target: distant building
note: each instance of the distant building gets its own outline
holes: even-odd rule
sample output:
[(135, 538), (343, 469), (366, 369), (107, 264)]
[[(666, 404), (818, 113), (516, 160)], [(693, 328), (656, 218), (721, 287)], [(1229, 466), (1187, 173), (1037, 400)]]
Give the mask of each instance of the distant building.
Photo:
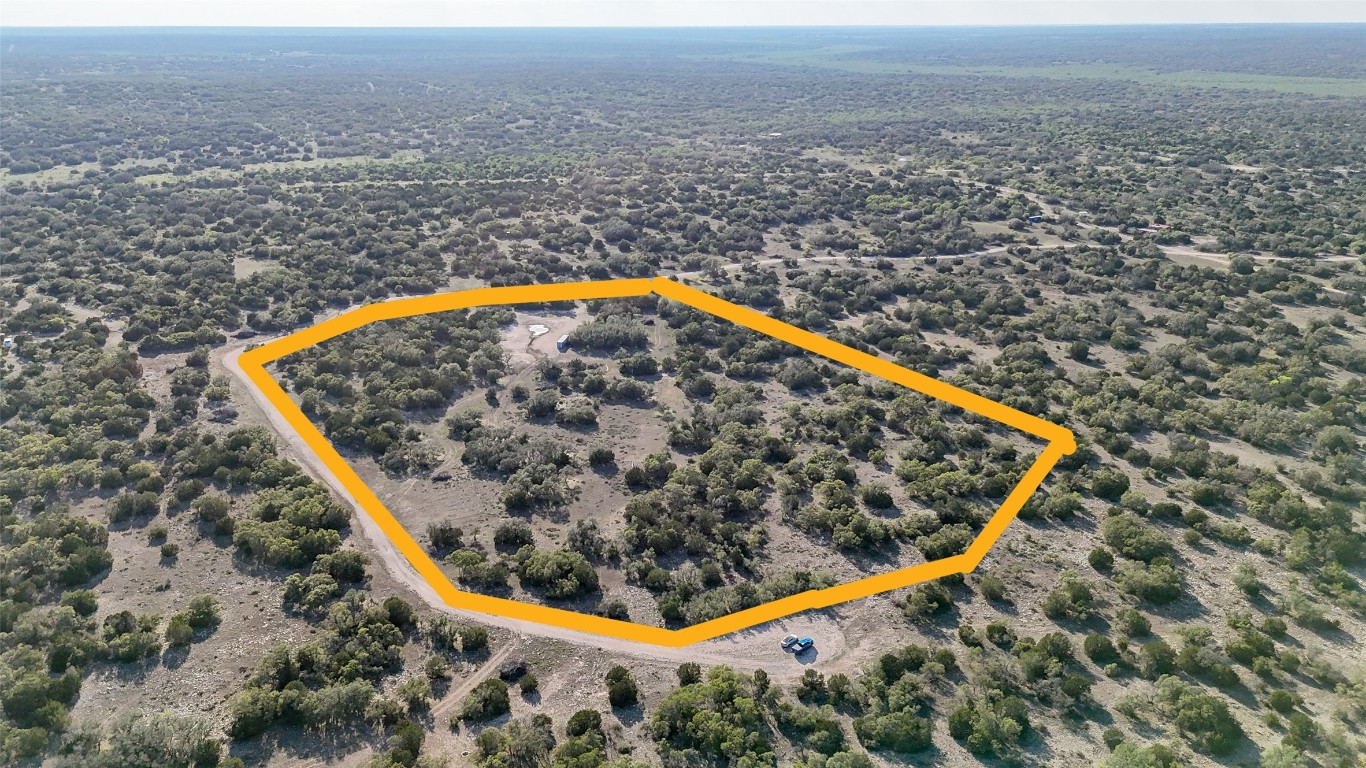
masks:
[(7, 350), (14, 348), (15, 344), (15, 338), (8, 336), (3, 339), (0, 343), (0, 348)]
[(567, 334), (560, 337), (556, 342), (557, 351), (564, 352), (569, 348), (569, 337)]
[(1042, 222), (1044, 217), (1041, 215), (1032, 215), (1027, 218), (1028, 223), (1038, 223)]

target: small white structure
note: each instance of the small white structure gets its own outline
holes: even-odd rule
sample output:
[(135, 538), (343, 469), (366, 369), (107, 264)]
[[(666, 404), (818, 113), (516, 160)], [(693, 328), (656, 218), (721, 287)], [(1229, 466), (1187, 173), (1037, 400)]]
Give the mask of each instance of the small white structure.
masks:
[(16, 343), (14, 338), (11, 336), (5, 336), (0, 344), (0, 348), (7, 350), (13, 349)]

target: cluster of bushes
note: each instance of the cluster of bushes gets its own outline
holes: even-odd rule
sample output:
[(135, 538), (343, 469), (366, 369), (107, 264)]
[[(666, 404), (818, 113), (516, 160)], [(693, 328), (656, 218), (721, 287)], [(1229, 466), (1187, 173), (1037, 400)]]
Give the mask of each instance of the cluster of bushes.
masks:
[(637, 320), (619, 315), (602, 315), (592, 322), (579, 325), (569, 333), (569, 342), (573, 347), (598, 353), (610, 354), (623, 350), (634, 352), (645, 349), (650, 341), (647, 328)]
[(480, 426), (466, 433), (462, 461), (487, 471), (497, 473), (505, 478), (501, 497), (505, 507), (512, 510), (562, 507), (572, 499), (572, 493), (563, 475), (573, 467), (572, 459), (564, 445), (548, 439), (534, 438), (525, 433), (515, 433), (509, 428)]
[(335, 552), (341, 545), (341, 532), (349, 526), (350, 512), (333, 498), (323, 486), (311, 480), (302, 479), (300, 483), (287, 487), (265, 489), (258, 493), (247, 515), (237, 519), (233, 533), (233, 544), (244, 557), (275, 567), (297, 569), (310, 565), (318, 558)]
[(665, 760), (683, 759), (691, 753), (708, 762), (735, 764), (771, 764), (775, 758), (772, 746), (763, 735), (763, 714), (757, 702), (764, 691), (756, 677), (738, 673), (725, 667), (714, 667), (707, 672), (704, 680), (681, 686), (667, 694), (655, 708), (648, 728)]
[(1203, 692), (1173, 676), (1168, 675), (1157, 679), (1155, 705), (1160, 713), (1171, 720), (1178, 730), (1200, 749), (1216, 755), (1225, 755), (1235, 750), (1244, 737), (1243, 730), (1223, 699)]
[(407, 422), (410, 415), (442, 410), (473, 385), (494, 383), (505, 370), (505, 355), (499, 343), (502, 329), (513, 319), (510, 309), (487, 309), (429, 314), (411, 318), (373, 323), (299, 352), (277, 363), (299, 398), (302, 410), (323, 426), (324, 433), (335, 444), (368, 453), (387, 471), (398, 474), (430, 470), (442, 461), (441, 453)]
[(247, 739), (261, 734), (277, 722), (291, 726), (318, 729), (352, 727), (367, 719), (378, 719), (391, 709), (391, 702), (376, 695), (376, 683), (401, 668), (405, 633), (414, 627), (415, 614), (396, 605), (376, 605), (354, 590), (333, 603), (317, 626), (320, 636), (306, 643), (275, 646), (266, 653), (243, 688), (228, 701), (228, 733), (235, 739)]
[(1028, 736), (1030, 729), (1027, 706), (1023, 700), (1013, 695), (997, 698), (983, 697), (964, 701), (951, 711), (948, 717), (948, 729), (952, 737), (963, 742), (971, 753), (981, 756), (1007, 755), (1017, 750), (1022, 740)]
[[(958, 668), (954, 653), (944, 648), (934, 650), (913, 644), (896, 651), (884, 653), (859, 680), (863, 713), (854, 719), (854, 731), (860, 742), (870, 750), (912, 754), (924, 751), (932, 746), (931, 728), (927, 713), (933, 684)], [(844, 687), (842, 678), (832, 677), (830, 682), (837, 692)]]
[(522, 584), (536, 587), (542, 590), (546, 597), (553, 599), (565, 599), (578, 597), (597, 590), (599, 582), (596, 571), (583, 555), (577, 552), (565, 550), (535, 550), (521, 560), (517, 573)]
[(593, 710), (580, 710), (570, 717), (564, 729), (564, 741), (558, 741), (551, 718), (540, 714), (526, 720), (513, 720), (501, 727), (483, 729), (476, 738), (476, 759), (480, 768), (500, 768), (524, 765), (535, 765), (550, 768), (644, 768), (649, 764), (624, 754), (610, 757), (611, 747), (599, 713)]

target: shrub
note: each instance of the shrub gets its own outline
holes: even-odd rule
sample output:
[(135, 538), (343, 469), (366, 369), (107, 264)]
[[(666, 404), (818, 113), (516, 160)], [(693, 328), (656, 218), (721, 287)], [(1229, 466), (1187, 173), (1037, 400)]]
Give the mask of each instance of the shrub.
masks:
[(903, 754), (921, 753), (932, 745), (930, 722), (926, 719), (904, 711), (877, 715), (871, 715), (857, 718), (854, 722), (855, 733), (861, 743), (869, 750), (887, 750)]
[(235, 740), (244, 740), (263, 733), (278, 717), (280, 709), (280, 698), (278, 692), (259, 688), (248, 688), (232, 696), (228, 703), (228, 735)]
[(1278, 689), (1271, 692), (1268, 697), (1267, 701), (1267, 705), (1272, 709), (1283, 714), (1292, 711), (1297, 704), (1296, 697), (1287, 691)]
[(431, 523), (427, 527), (427, 537), (431, 551), (438, 556), (443, 556), (453, 550), (463, 546), (463, 530), (449, 521), (440, 521)]
[(126, 766), (193, 766), (205, 767), (219, 765), (223, 745), (214, 737), (211, 723), (197, 716), (165, 711), (145, 714), (139, 713), (127, 714), (116, 717), (110, 726), (102, 749), (93, 765), (101, 767)]
[(408, 602), (396, 596), (390, 596), (383, 601), (382, 606), (391, 624), (402, 629), (406, 629), (416, 626), (417, 620), (417, 612)]
[(481, 682), (466, 696), (459, 714), (453, 719), (452, 728), (461, 720), (476, 722), (484, 722), (500, 716), (510, 711), (510, 700), (506, 683), (496, 678), (490, 678)]
[(938, 582), (928, 582), (917, 586), (908, 594), (901, 606), (904, 615), (914, 621), (922, 621), (946, 611), (953, 605), (953, 599), (948, 589)]
[(595, 611), (596, 614), (607, 618), (623, 621), (630, 621), (628, 606), (623, 600), (617, 599), (612, 599), (600, 603)]
[(230, 504), (228, 500), (219, 496), (201, 496), (192, 503), (191, 508), (196, 518), (204, 522), (215, 523), (228, 516), (230, 509)]
[(98, 609), (98, 596), (94, 590), (86, 589), (76, 589), (64, 593), (61, 598), (61, 605), (71, 607), (79, 616), (86, 617), (94, 615)]
[(1008, 648), (1013, 645), (1016, 639), (1015, 633), (1006, 621), (996, 620), (991, 622), (985, 627), (984, 635), (988, 641), (999, 647)]
[(1150, 623), (1146, 617), (1136, 609), (1131, 607), (1125, 607), (1116, 612), (1114, 620), (1114, 627), (1128, 638), (1146, 636), (1150, 631)]
[(602, 732), (602, 718), (600, 713), (595, 710), (585, 709), (578, 711), (570, 717), (566, 725), (566, 734), (570, 737), (578, 737), (590, 732)]
[(463, 441), (469, 434), (482, 427), (481, 414), (475, 411), (463, 411), (452, 415), (445, 420), (448, 435), (452, 440)]
[(1249, 597), (1256, 597), (1260, 595), (1262, 586), (1255, 567), (1250, 563), (1243, 561), (1236, 566), (1232, 581), (1237, 588)]
[(139, 517), (154, 515), (159, 509), (159, 494), (148, 491), (123, 494), (115, 498), (110, 505), (108, 513), (110, 521), (115, 524)]
[(314, 560), (312, 568), (312, 573), (326, 573), (339, 583), (361, 583), (365, 581), (366, 567), (369, 558), (357, 550), (344, 550), (333, 553), (321, 555)]
[(1087, 635), (1083, 643), (1083, 649), (1087, 657), (1097, 664), (1106, 664), (1118, 658), (1118, 653), (1109, 638), (1099, 634), (1092, 633)]
[(537, 550), (520, 565), (518, 572), (523, 583), (541, 587), (548, 598), (561, 599), (577, 597), (597, 589), (599, 583), (596, 571), (583, 555), (575, 551), (561, 550)]
[(1100, 764), (1100, 768), (1177, 768), (1183, 764), (1172, 749), (1162, 744), (1156, 744), (1140, 747), (1128, 742), (1119, 741), (1112, 747), (1113, 752)]
[(201, 629), (217, 625), (220, 621), (219, 611), (217, 601), (212, 595), (204, 594), (192, 598), (185, 613), (186, 620), (190, 626), (196, 629)]
[(648, 344), (649, 336), (646, 327), (636, 320), (617, 316), (607, 316), (590, 323), (581, 324), (569, 333), (569, 343), (576, 348), (609, 354), (623, 349), (632, 351), (644, 349)]
[(425, 709), (429, 704), (432, 698), (432, 690), (430, 680), (426, 677), (412, 677), (403, 681), (395, 690), (395, 694), (405, 705), (409, 711), (417, 711)]
[(1232, 716), (1223, 700), (1215, 696), (1203, 693), (1172, 676), (1164, 676), (1157, 681), (1156, 703), (1160, 712), (1173, 720), (1174, 724), (1198, 747), (1216, 755), (1228, 754), (1234, 750), (1244, 734), (1237, 720)]
[(680, 686), (692, 685), (701, 681), (701, 668), (697, 663), (691, 662), (685, 662), (678, 667), (677, 674)]
[(466, 625), (459, 628), (457, 632), (461, 652), (468, 654), (476, 653), (488, 647), (489, 636), (488, 631), (482, 626)]
[(531, 527), (526, 523), (519, 520), (511, 520), (500, 524), (495, 530), (494, 541), (498, 548), (506, 550), (515, 550), (534, 543), (534, 537)]
[(1129, 477), (1116, 470), (1104, 468), (1096, 470), (1091, 479), (1091, 492), (1099, 498), (1111, 501), (1118, 501), (1129, 488), (1130, 484)]
[(588, 460), (591, 466), (606, 466), (615, 463), (615, 452), (610, 448), (598, 446), (589, 451)]
[(621, 666), (614, 666), (607, 674), (605, 680), (608, 690), (609, 702), (613, 708), (621, 708), (636, 705), (638, 698), (638, 688), (629, 670)]
[(1102, 547), (1095, 547), (1090, 552), (1088, 556), (1088, 564), (1095, 570), (1103, 573), (1108, 572), (1113, 565), (1114, 561), (1114, 557), (1109, 550)]
[(1046, 596), (1042, 604), (1042, 609), (1045, 615), (1054, 620), (1069, 618), (1083, 621), (1090, 617), (1095, 607), (1095, 598), (1091, 585), (1069, 570), (1063, 573), (1061, 585)]
[[(762, 694), (766, 680), (756, 673), (752, 680), (725, 667), (715, 667), (708, 671), (705, 682), (675, 689), (661, 700), (649, 725), (649, 731), (658, 744), (660, 754), (666, 765), (774, 765), (776, 758), (764, 737), (764, 709), (755, 703)], [(780, 710), (777, 715), (791, 724), (791, 719)]]
[(1146, 643), (1141, 647), (1139, 655), (1139, 668), (1140, 674), (1149, 679), (1156, 679), (1171, 672), (1175, 669), (1176, 653), (1166, 642), (1160, 639), (1156, 639)]
[(989, 574), (981, 577), (978, 583), (979, 590), (983, 597), (993, 602), (1003, 602), (1007, 601), (1007, 596), (1004, 582), (998, 577)]
[(1121, 555), (1129, 559), (1150, 562), (1169, 553), (1171, 549), (1170, 543), (1158, 530), (1130, 514), (1121, 514), (1106, 518), (1101, 525), (1102, 540)]
[(1116, 728), (1111, 727), (1106, 729), (1102, 735), (1102, 740), (1106, 747), (1112, 751), (1124, 741), (1124, 737), (1123, 732)]
[(985, 699), (964, 703), (949, 714), (949, 732), (954, 738), (965, 742), (969, 751), (975, 755), (986, 756), (1007, 754), (1014, 751), (1030, 727), (1024, 702), (1015, 696), (1007, 696), (992, 703)]
[(1141, 563), (1121, 563), (1114, 578), (1116, 585), (1120, 590), (1152, 603), (1164, 604), (1176, 601), (1181, 597), (1181, 583), (1178, 573), (1166, 558), (1159, 558), (1147, 566)]
[(887, 509), (893, 506), (894, 501), (890, 491), (885, 483), (877, 482), (871, 482), (862, 485), (859, 490), (860, 497), (867, 506), (877, 509)]
[(598, 414), (597, 405), (589, 398), (576, 397), (559, 402), (555, 408), (554, 421), (558, 424), (564, 426), (578, 426), (593, 425), (597, 424)]
[(427, 678), (434, 681), (447, 680), (451, 679), (451, 664), (443, 657), (439, 655), (432, 655), (427, 658), (423, 668), (424, 673)]
[(193, 631), (184, 613), (176, 613), (170, 618), (165, 635), (167, 644), (172, 647), (181, 647), (189, 645), (193, 639)]
[(626, 376), (644, 377), (656, 374), (659, 370), (658, 360), (647, 354), (638, 354), (621, 358), (618, 362), (621, 373)]

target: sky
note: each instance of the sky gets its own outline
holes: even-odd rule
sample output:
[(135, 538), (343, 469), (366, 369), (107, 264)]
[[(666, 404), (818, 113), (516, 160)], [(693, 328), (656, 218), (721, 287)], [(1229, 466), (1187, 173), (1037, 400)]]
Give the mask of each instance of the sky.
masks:
[(628, 26), (879, 26), (1119, 24), (1366, 22), (1366, 0), (618, 0), (3, 0), (0, 4), (0, 26), (246, 26), (407, 27)]

